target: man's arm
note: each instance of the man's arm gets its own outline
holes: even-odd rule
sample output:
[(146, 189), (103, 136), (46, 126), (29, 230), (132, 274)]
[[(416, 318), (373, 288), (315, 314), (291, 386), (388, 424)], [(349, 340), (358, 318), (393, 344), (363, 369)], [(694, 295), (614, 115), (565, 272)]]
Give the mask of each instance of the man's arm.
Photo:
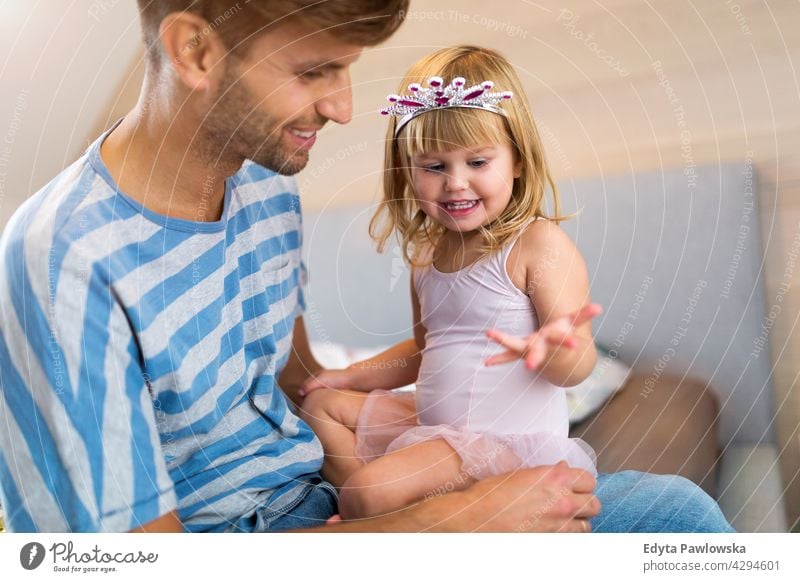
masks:
[(555, 466), (546, 466), (523, 470), (483, 480), (465, 490), (426, 500), (389, 515), (356, 521), (342, 522), (306, 532), (556, 532), (579, 533), (592, 531), (588, 520), (600, 512), (600, 502), (592, 493), (596, 485), (596, 479), (587, 472), (570, 468), (563, 462)]
[[(578, 533), (591, 531), (587, 520), (599, 513), (601, 504), (592, 493), (596, 484), (594, 477), (583, 471), (569, 468), (563, 462), (556, 466), (537, 467), (491, 478), (482, 481), (465, 490), (427, 500), (388, 515), (362, 520), (346, 522), (303, 531), (310, 532), (564, 532)], [(131, 532), (185, 532), (176, 513), (171, 512)]]
[[(87, 237), (71, 239), (68, 230), (56, 237), (41, 237), (40, 231), (29, 233), (18, 228), (5, 233), (0, 255), (8, 276), (0, 290), (0, 368), (3, 372), (0, 418), (15, 419), (0, 428), (0, 456), (17, 461), (2, 470), (3, 488), (8, 484), (22, 492), (19, 511), (11, 513), (8, 524), (11, 531), (117, 531), (130, 529), (131, 524), (149, 522), (177, 506), (175, 490), (159, 442), (158, 424), (130, 320), (114, 289), (109, 286), (110, 275), (99, 268), (86, 270), (82, 265), (100, 265), (105, 248), (98, 239)], [(42, 259), (49, 256), (64, 257), (55, 266)]]
[(299, 407), (303, 398), (299, 396), (298, 391), (305, 380), (323, 368), (312, 354), (302, 316), (295, 319), (291, 352), (288, 360), (278, 379), (278, 384), (287, 396)]
[(171, 512), (162, 516), (139, 527), (130, 530), (130, 533), (185, 533), (185, 529), (176, 512)]

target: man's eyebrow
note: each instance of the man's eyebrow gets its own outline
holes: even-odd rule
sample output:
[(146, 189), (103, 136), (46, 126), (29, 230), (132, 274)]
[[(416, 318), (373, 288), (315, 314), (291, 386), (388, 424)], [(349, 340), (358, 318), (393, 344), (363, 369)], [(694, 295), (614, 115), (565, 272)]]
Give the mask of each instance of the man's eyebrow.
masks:
[(306, 62), (302, 62), (295, 65), (295, 70), (303, 71), (320, 70), (339, 70), (345, 68), (347, 65), (333, 61), (310, 61)]

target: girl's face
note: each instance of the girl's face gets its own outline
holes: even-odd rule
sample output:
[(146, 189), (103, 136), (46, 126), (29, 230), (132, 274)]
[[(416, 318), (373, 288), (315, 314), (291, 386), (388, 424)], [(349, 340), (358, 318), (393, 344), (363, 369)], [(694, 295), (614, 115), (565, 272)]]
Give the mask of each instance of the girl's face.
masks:
[(471, 232), (491, 222), (500, 216), (510, 202), (514, 179), (520, 176), (520, 164), (515, 164), (513, 151), (509, 143), (480, 145), (473, 148), (420, 154), (413, 157), (411, 170), (414, 189), (419, 206), (426, 215), (449, 230), (461, 232)]

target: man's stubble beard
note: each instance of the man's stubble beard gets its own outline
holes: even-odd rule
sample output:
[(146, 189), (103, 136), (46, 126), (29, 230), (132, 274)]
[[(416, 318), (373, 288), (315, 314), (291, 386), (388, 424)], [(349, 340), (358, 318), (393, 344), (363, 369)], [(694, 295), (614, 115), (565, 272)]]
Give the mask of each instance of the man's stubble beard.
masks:
[(203, 121), (199, 132), (198, 143), (201, 156), (205, 162), (214, 167), (230, 162), (238, 167), (245, 158), (280, 174), (290, 176), (299, 172), (307, 165), (309, 157), (308, 150), (302, 149), (291, 149), (283, 143), (283, 128), (268, 114), (259, 109), (258, 102), (229, 70), (225, 74), (213, 107)]

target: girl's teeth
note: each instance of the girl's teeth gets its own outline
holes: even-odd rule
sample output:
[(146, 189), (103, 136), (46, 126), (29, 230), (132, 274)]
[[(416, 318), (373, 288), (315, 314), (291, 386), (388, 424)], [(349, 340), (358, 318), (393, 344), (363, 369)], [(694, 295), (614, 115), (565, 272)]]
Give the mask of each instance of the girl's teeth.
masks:
[(467, 209), (475, 206), (479, 202), (476, 200), (472, 200), (474, 201), (452, 202), (444, 203), (444, 205), (447, 209), (456, 210), (463, 209)]

